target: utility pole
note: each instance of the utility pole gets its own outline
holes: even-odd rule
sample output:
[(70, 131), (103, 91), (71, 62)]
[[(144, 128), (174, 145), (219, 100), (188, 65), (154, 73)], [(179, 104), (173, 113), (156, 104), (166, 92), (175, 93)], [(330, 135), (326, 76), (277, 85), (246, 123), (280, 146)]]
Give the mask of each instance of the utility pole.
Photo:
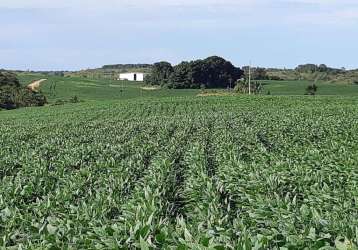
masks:
[(318, 76), (317, 71), (317, 66), (315, 63), (315, 79), (312, 83), (312, 87), (313, 87), (317, 80), (318, 77), (317, 74)]
[(250, 61), (249, 70), (249, 95), (251, 95), (251, 63)]

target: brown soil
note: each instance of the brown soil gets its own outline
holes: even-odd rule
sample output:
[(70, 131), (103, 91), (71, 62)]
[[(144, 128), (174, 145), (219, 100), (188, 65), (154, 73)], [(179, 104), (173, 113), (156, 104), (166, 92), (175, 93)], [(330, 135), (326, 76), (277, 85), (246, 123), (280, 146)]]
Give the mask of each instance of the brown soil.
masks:
[(40, 79), (42, 80), (37, 80), (28, 85), (27, 88), (34, 92), (38, 92), (40, 88), (42, 82), (46, 81), (48, 79)]

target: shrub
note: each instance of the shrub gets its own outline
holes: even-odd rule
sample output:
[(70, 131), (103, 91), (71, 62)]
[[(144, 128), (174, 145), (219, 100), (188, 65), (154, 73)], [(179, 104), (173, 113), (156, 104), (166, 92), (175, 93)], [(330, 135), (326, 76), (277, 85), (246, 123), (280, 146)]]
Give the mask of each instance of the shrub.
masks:
[(272, 75), (273, 76), (269, 76), (268, 79), (269, 80), (280, 81), (284, 80), (282, 78), (278, 76)]
[(80, 101), (78, 97), (79, 96), (75, 96), (73, 97), (68, 101), (71, 103), (79, 103)]
[(251, 94), (259, 94), (262, 92), (263, 88), (261, 83), (257, 81), (255, 81), (251, 82), (251, 86), (250, 87), (248, 81), (244, 80), (239, 80), (238, 82), (237, 80), (234, 90), (235, 92), (243, 94), (248, 94), (250, 88)]
[(58, 100), (56, 100), (52, 105), (54, 106), (63, 105), (67, 102), (65, 101), (60, 99)]
[(16, 94), (13, 88), (12, 88), (8, 86), (4, 86), (0, 88), (0, 108), (9, 110), (10, 109), (14, 109), (17, 107), (16, 104)]
[(316, 95), (316, 93), (318, 89), (318, 88), (315, 84), (311, 84), (313, 85), (309, 85), (306, 89), (306, 93), (304, 94), (309, 95)]
[(50, 105), (55, 106), (64, 105), (68, 103), (76, 103), (83, 102), (77, 97), (79, 96), (75, 96), (73, 97), (68, 100), (59, 99), (57, 100), (53, 103)]

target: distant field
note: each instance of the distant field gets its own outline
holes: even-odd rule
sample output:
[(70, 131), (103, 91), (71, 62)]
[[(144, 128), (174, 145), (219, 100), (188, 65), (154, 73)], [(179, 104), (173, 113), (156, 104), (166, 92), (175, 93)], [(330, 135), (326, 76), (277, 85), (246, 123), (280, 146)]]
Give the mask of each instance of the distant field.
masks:
[(318, 93), (325, 96), (303, 96), (307, 81), (266, 82), (264, 93), (270, 91), (272, 95), (253, 96), (233, 95), (196, 97), (200, 90), (142, 90), (142, 84), (107, 80), (90, 80), (82, 78), (48, 77), (41, 75), (19, 75), (23, 85), (42, 78), (49, 78), (41, 87), (51, 102), (78, 96), (83, 103), (20, 109), (0, 112), (0, 248), (9, 249), (234, 249), (260, 250), (271, 249), (356, 250), (358, 243), (358, 103), (356, 86), (319, 83)]
[(141, 90), (142, 84), (125, 81), (107, 80), (105, 79), (101, 80), (97, 80), (82, 78), (49, 76), (39, 75), (19, 75), (19, 79), (23, 85), (26, 85), (32, 81), (47, 77), (48, 81), (44, 82), (41, 89), (47, 97), (50, 102), (58, 100), (66, 100), (72, 97), (76, 96), (82, 100), (86, 101), (91, 100), (121, 100), (135, 98), (150, 98), (184, 96), (194, 96), (199, 93), (199, 90), (171, 90), (167, 89), (153, 90)]
[[(305, 92), (305, 88), (310, 84), (312, 84), (312, 81), (263, 81), (264, 87), (263, 95), (269, 91), (273, 95), (303, 95)], [(358, 85), (333, 83), (317, 82), (318, 90), (317, 95), (333, 95), (354, 96), (358, 96)]]
[(302, 72), (295, 70), (290, 69), (286, 70), (274, 69), (268, 69), (268, 75), (272, 77), (273, 76), (278, 77), (282, 79), (289, 80), (312, 80), (319, 79), (325, 82), (344, 84), (353, 84), (358, 82), (358, 70), (351, 70), (341, 71), (338, 69), (331, 69), (331, 71), (325, 72)]
[(117, 79), (120, 73), (132, 72), (136, 72), (149, 73), (151, 70), (151, 65), (108, 65), (103, 68), (102, 68), (83, 70), (75, 72), (69, 72), (65, 73), (66, 76), (77, 77), (84, 77), (92, 79)]
[[(39, 75), (20, 74), (19, 77), (22, 84), (25, 85), (32, 81), (44, 78), (50, 79), (42, 85), (42, 90), (51, 102), (58, 100), (66, 100), (72, 97), (76, 96), (82, 100), (117, 100), (137, 98), (156, 98), (182, 96), (194, 96), (200, 93), (200, 90), (172, 90), (168, 89), (152, 90), (148, 90), (140, 89), (144, 84), (125, 81), (107, 80), (106, 79), (100, 80), (82, 78), (68, 77), (59, 77)], [(305, 88), (312, 82), (306, 81), (263, 81), (264, 87), (263, 95), (266, 95), (269, 91), (271, 95), (305, 95)], [(318, 82), (318, 95), (331, 95), (354, 96), (358, 96), (358, 85), (338, 84)], [(55, 91), (51, 88), (56, 86)]]

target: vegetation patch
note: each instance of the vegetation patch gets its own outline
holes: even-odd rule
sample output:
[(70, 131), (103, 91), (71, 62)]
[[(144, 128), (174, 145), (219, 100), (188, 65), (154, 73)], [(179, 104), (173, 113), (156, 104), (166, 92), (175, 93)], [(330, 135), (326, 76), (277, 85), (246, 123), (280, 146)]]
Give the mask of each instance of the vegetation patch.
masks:
[(357, 204), (358, 182), (358, 125), (358, 98), (340, 97), (286, 97), (237, 95), (211, 98), (186, 97), (108, 102), (90, 102), (39, 109), (29, 109), (12, 112), (0, 112), (0, 240), (3, 249), (242, 249), (357, 249), (358, 208)]
[(22, 107), (39, 106), (43, 106), (47, 103), (47, 99), (42, 93), (38, 91), (37, 86), (40, 82), (35, 82), (36, 86), (34, 85), (26, 88), (21, 85), (15, 74), (8, 72), (0, 71), (0, 109), (14, 109)]

